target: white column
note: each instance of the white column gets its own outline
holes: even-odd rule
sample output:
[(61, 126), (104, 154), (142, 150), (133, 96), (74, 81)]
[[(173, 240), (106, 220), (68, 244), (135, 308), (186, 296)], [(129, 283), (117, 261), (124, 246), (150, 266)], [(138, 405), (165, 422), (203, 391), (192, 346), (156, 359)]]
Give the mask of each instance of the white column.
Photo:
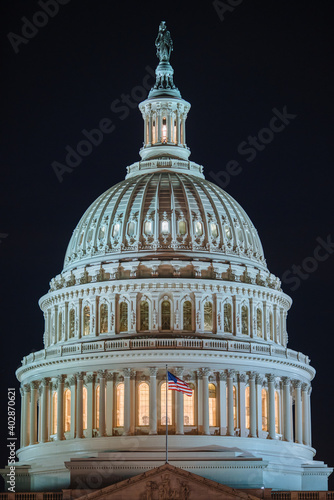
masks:
[(135, 434), (135, 429), (137, 421), (136, 400), (136, 371), (132, 369), (131, 368), (130, 379), (130, 434), (133, 435)]
[(203, 400), (203, 434), (206, 435), (210, 435), (209, 416), (209, 396), (208, 379), (210, 371), (210, 369), (208, 368), (203, 368), (202, 371), (203, 378), (202, 378)]
[(73, 375), (69, 377), (69, 381), (71, 394), (71, 408), (70, 425), (70, 429), (69, 438), (73, 440), (76, 434), (76, 377), (77, 376)]
[(87, 388), (87, 424), (86, 437), (89, 438), (93, 437), (94, 415), (94, 402), (95, 404), (94, 397), (94, 374), (95, 373), (91, 372), (86, 374), (85, 381)]
[(153, 435), (157, 435), (157, 390), (156, 383), (157, 368), (151, 366), (149, 369), (150, 374), (149, 397), (149, 434)]
[(57, 440), (61, 440), (65, 439), (64, 432), (64, 397), (64, 379), (63, 375), (59, 375), (58, 377), (57, 375)]
[(226, 381), (227, 377), (225, 373), (220, 371), (219, 376), (219, 419), (220, 435), (226, 435), (227, 429), (227, 417), (226, 410), (227, 412), (226, 401)]
[(182, 115), (181, 130), (181, 138), (182, 144), (186, 145), (186, 119), (185, 115)]
[(275, 377), (272, 373), (267, 375), (268, 385), (268, 393), (269, 403), (268, 407), (269, 411), (269, 419), (268, 432), (269, 430), (268, 438), (271, 439), (275, 439), (276, 437), (275, 426)]
[(39, 385), (37, 381), (35, 381), (30, 383), (30, 445), (36, 444), (37, 440), (37, 397), (38, 385)]
[(295, 441), (298, 443), (302, 444), (303, 440), (302, 439), (302, 411), (301, 390), (301, 382), (297, 380), (295, 380), (293, 384), (294, 385), (295, 393)]
[(262, 429), (262, 397), (263, 377), (257, 373), (256, 378), (256, 383), (257, 403), (257, 433), (258, 437), (261, 437)]
[(160, 143), (161, 143), (162, 133), (162, 117), (161, 113), (162, 113), (161, 109), (158, 109), (157, 112), (157, 123), (158, 127), (157, 128), (157, 142)]
[(227, 370), (227, 403), (228, 408), (227, 413), (227, 435), (230, 436), (234, 436), (234, 409), (233, 392), (234, 370)]
[(277, 306), (275, 303), (273, 306), (273, 320), (274, 336), (274, 340), (277, 344), (278, 339), (277, 338)]
[(111, 372), (107, 372), (106, 378), (107, 382), (106, 395), (106, 433), (109, 437), (113, 435), (113, 405), (114, 395), (113, 397), (114, 391), (114, 374)]
[(41, 423), (40, 421), (41, 429), (41, 440), (43, 443), (48, 441), (48, 407), (49, 385), (49, 378), (43, 378), (42, 381), (42, 386), (41, 409)]
[(23, 435), (22, 446), (28, 446), (30, 442), (30, 395), (31, 393), (29, 384), (25, 385), (24, 385), (23, 389), (24, 391), (23, 410), (22, 415), (23, 413), (23, 420), (22, 433)]
[(76, 438), (83, 438), (83, 373), (77, 373), (76, 376), (77, 381), (77, 385), (76, 418)]
[(304, 383), (303, 385), (302, 383), (302, 409), (303, 431), (303, 442), (304, 446), (309, 444), (309, 425), (308, 404), (308, 385)]
[[(224, 331), (224, 310), (222, 300), (223, 302), (223, 294), (219, 293), (215, 293), (216, 301), (217, 321), (216, 330), (217, 328), (217, 334), (222, 334)], [(220, 322), (219, 320), (220, 317)]]
[(246, 378), (246, 374), (242, 373), (240, 373), (238, 377), (239, 387), (239, 419), (240, 437), (246, 437), (246, 421), (245, 408), (246, 404), (245, 399), (245, 390)]
[(171, 136), (172, 138), (171, 129), (171, 109), (168, 109), (167, 112), (167, 142), (170, 143), (172, 141)]
[(130, 379), (131, 369), (126, 367), (123, 371), (124, 377), (124, 426), (123, 435), (129, 435), (130, 433), (130, 425), (131, 423), (130, 414), (131, 402), (130, 404), (131, 399), (130, 388)]
[(65, 302), (64, 315), (64, 339), (65, 341), (68, 340), (68, 331), (69, 317), (68, 306), (68, 302)]
[(263, 320), (262, 318), (263, 326), (263, 335), (265, 340), (268, 340), (267, 322), (267, 306), (266, 301), (263, 301)]
[(150, 109), (149, 114), (149, 129), (148, 144), (151, 145), (152, 143), (152, 112)]
[(177, 144), (179, 145), (181, 144), (180, 131), (180, 110), (178, 109), (176, 113), (176, 126), (177, 140)]
[[(184, 434), (184, 402), (183, 398), (184, 396), (182, 392), (176, 391), (176, 435), (180, 435)], [(176, 370), (176, 375), (177, 377), (182, 379), (183, 372), (183, 368), (179, 366)]]
[(99, 406), (99, 436), (102, 437), (106, 435), (106, 382), (105, 375), (106, 377), (105, 371), (101, 370), (98, 373), (100, 389)]
[(254, 326), (254, 317), (255, 319), (254, 312), (254, 307), (253, 300), (251, 297), (249, 300), (250, 324), (249, 322), (249, 325), (250, 329), (249, 330), (250, 337), (252, 338), (256, 337), (256, 332)]
[(203, 433), (203, 376), (201, 370), (198, 370), (197, 373), (197, 421), (198, 433), (201, 434)]
[(287, 377), (282, 377), (283, 387), (283, 437), (285, 441), (291, 441), (291, 408), (290, 385), (290, 379)]
[(309, 387), (307, 400), (308, 402), (308, 432), (309, 430), (308, 440), (309, 446), (312, 446), (312, 436), (311, 417), (311, 396), (312, 388), (310, 385)]
[(250, 406), (250, 422), (249, 437), (257, 437), (256, 428), (257, 428), (256, 415), (256, 383), (255, 385), (256, 377), (256, 373), (254, 372), (249, 372), (249, 390), (250, 402), (249, 400)]

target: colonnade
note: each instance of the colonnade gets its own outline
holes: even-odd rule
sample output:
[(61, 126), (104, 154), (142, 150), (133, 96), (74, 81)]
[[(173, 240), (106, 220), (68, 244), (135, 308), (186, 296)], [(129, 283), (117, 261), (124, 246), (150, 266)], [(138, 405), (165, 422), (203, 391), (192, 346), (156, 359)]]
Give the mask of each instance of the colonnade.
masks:
[[(105, 370), (94, 372), (81, 372), (33, 381), (22, 385), (21, 390), (22, 401), (21, 420), (21, 447), (57, 440), (123, 435), (146, 434), (162, 434), (165, 429), (165, 419), (169, 418), (169, 434), (197, 434), (277, 439), (311, 446), (310, 385), (284, 376), (279, 377), (270, 373), (262, 374), (255, 372), (239, 372), (232, 369), (212, 372), (209, 368), (202, 368), (190, 373), (180, 366), (171, 371), (189, 383), (194, 392), (191, 400), (185, 402), (187, 396), (175, 391), (168, 391), (170, 408), (167, 416), (162, 393), (165, 388), (164, 370), (152, 366), (144, 371), (137, 372), (129, 367), (116, 372)], [(142, 408), (147, 412), (144, 423), (138, 421)], [(148, 396), (144, 401), (139, 390), (142, 383)]]

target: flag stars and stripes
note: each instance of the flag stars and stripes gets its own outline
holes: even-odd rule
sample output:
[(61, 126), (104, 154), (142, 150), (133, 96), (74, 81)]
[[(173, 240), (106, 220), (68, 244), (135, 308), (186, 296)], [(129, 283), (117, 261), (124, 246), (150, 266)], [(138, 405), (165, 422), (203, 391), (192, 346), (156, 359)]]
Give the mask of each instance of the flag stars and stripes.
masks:
[(185, 382), (180, 379), (168, 371), (167, 373), (168, 379), (168, 389), (171, 390), (175, 390), (183, 393), (191, 397), (192, 395), (192, 390), (190, 386)]

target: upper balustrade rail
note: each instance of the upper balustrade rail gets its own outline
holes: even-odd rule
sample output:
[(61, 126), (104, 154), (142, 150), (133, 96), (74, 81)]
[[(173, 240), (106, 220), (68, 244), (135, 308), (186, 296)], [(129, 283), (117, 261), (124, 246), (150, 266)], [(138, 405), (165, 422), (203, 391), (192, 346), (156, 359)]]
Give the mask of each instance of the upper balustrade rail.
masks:
[(253, 342), (245, 342), (233, 340), (197, 339), (153, 339), (131, 339), (99, 340), (91, 342), (82, 342), (68, 345), (54, 346), (30, 354), (22, 359), (22, 365), (25, 366), (34, 362), (47, 359), (74, 355), (125, 350), (156, 349), (180, 349), (203, 350), (211, 350), (237, 352), (256, 354), (263, 356), (283, 358), (297, 361), (304, 364), (309, 365), (310, 361), (309, 357), (299, 352), (286, 348), (273, 345), (269, 345)]

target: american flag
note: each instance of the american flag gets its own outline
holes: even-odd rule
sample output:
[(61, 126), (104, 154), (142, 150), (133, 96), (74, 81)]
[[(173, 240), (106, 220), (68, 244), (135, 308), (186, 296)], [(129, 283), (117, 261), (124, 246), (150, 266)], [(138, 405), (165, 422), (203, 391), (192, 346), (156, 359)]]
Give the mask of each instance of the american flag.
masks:
[(183, 393), (187, 395), (188, 396), (192, 396), (192, 390), (188, 384), (172, 374), (168, 370), (168, 389), (171, 390), (175, 390)]

